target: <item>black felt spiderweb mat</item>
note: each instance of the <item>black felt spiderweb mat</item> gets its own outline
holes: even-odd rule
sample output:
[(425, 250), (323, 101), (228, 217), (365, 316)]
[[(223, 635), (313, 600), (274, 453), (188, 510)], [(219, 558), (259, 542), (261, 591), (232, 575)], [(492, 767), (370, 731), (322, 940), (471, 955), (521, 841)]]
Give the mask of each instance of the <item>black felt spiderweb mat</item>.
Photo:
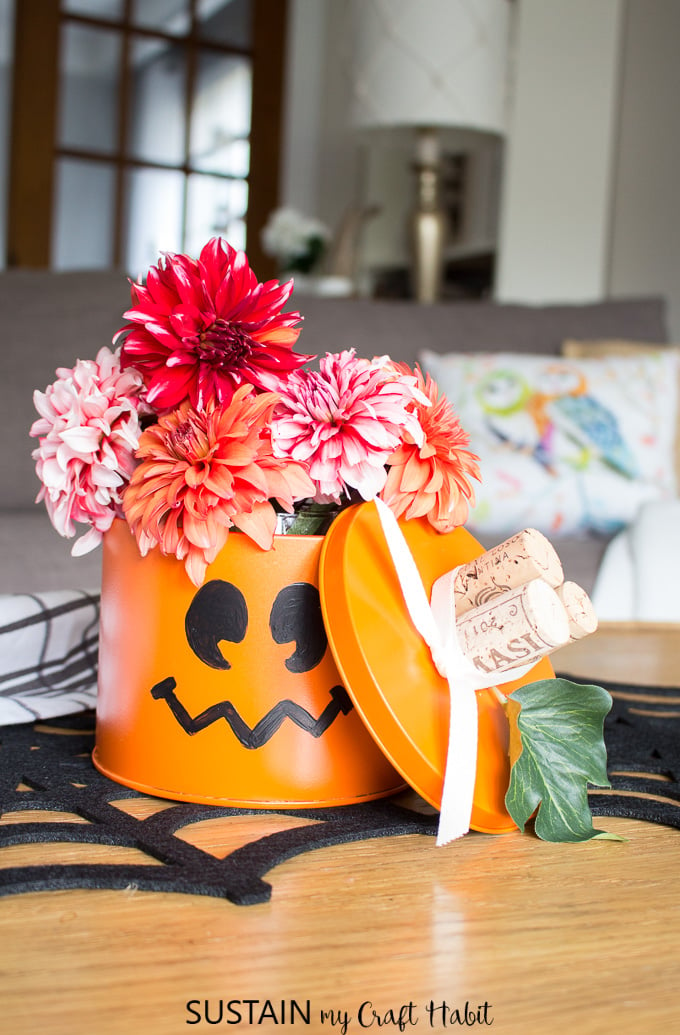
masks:
[[(335, 808), (275, 810), (276, 814), (314, 820), (318, 822), (274, 833), (236, 849), (220, 860), (174, 835), (188, 825), (205, 819), (263, 813), (257, 810), (174, 803), (143, 820), (127, 813), (110, 802), (145, 797), (108, 780), (94, 769), (89, 756), (93, 745), (93, 712), (50, 721), (0, 729), (0, 818), (11, 819), (11, 813), (39, 810), (65, 814), (65, 821), (0, 822), (0, 847), (25, 843), (71, 842), (136, 848), (149, 858), (149, 864), (119, 863), (49, 864), (0, 868), (0, 894), (81, 888), (158, 890), (220, 897), (242, 905), (268, 901), (272, 888), (262, 877), (283, 860), (315, 848), (371, 838), (409, 834), (435, 835), (438, 817), (415, 812), (391, 800)], [(680, 690), (606, 683), (615, 701), (604, 726), (612, 793), (590, 793), (593, 815), (635, 818), (680, 828)], [(68, 822), (73, 813), (87, 822)]]

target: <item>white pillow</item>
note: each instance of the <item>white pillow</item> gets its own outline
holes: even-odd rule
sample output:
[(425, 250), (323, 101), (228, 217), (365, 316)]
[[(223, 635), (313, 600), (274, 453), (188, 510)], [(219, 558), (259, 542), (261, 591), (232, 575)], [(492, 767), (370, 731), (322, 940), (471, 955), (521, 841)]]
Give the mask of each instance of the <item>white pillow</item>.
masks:
[(99, 591), (56, 590), (41, 593), (0, 595), (0, 726), (65, 715), (96, 707), (99, 618)]
[(480, 457), (482, 484), (476, 487), (477, 502), (466, 525), (472, 531), (502, 536), (533, 526), (550, 535), (595, 531), (609, 534), (630, 523), (643, 503), (676, 496), (674, 445), (677, 409), (678, 357), (672, 350), (638, 355), (577, 359), (509, 353), (464, 353), (443, 355), (423, 350), (418, 359), (452, 404), (470, 438), (470, 449)]

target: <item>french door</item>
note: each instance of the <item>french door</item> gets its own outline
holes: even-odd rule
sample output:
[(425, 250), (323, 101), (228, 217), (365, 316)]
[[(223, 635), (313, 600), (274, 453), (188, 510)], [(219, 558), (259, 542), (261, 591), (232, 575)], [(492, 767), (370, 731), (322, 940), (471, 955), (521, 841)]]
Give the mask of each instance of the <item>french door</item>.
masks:
[(17, 266), (50, 266), (56, 269), (120, 268), (136, 277), (165, 250), (195, 253), (210, 236), (223, 235), (236, 247), (246, 247), (259, 278), (271, 275), (270, 260), (260, 252), (259, 231), (277, 203), (286, 19), (286, 0), (20, 0), (15, 6), (15, 43), (8, 232), (8, 263)]

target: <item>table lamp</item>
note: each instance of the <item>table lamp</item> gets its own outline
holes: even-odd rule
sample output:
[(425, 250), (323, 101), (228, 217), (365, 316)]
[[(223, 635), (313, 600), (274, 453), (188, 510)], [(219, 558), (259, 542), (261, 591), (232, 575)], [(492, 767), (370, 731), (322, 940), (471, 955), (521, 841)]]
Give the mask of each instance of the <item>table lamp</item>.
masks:
[(349, 0), (351, 102), (349, 119), (357, 129), (374, 132), (409, 133), (413, 139), (416, 197), (411, 226), (413, 295), (419, 302), (435, 302), (441, 291), (446, 218), (440, 202), (441, 146), (447, 139), (463, 151), (475, 134), (503, 134), (505, 126), (506, 78), (511, 7), (509, 0)]

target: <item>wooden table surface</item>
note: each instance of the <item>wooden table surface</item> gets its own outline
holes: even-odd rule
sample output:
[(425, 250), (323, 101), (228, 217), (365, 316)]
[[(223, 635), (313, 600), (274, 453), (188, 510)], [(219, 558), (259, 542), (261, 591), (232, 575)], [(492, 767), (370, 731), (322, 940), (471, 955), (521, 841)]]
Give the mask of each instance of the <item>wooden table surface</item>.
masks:
[[(494, 1033), (640, 1035), (680, 1030), (680, 831), (635, 821), (608, 820), (601, 825), (626, 837), (624, 842), (596, 841), (573, 846), (548, 844), (521, 833), (495, 837), (474, 833), (442, 849), (431, 838), (412, 835), (326, 848), (289, 860), (268, 875), (274, 891), (270, 903), (245, 907), (212, 898), (130, 890), (43, 892), (0, 899), (0, 1031), (8, 1033), (171, 1035), (187, 1031), (446, 1031), (493, 1027)], [(586, 641), (563, 650), (554, 658), (557, 670), (587, 677), (676, 686), (680, 627), (621, 627), (602, 630)], [(258, 816), (208, 821), (194, 828), (192, 839), (219, 855), (261, 834), (301, 820), (284, 817)], [(102, 860), (129, 850), (83, 845), (19, 846), (1, 849), (0, 866), (47, 860)], [(299, 1012), (291, 1024), (292, 999), (311, 1016), (307, 1025)]]

